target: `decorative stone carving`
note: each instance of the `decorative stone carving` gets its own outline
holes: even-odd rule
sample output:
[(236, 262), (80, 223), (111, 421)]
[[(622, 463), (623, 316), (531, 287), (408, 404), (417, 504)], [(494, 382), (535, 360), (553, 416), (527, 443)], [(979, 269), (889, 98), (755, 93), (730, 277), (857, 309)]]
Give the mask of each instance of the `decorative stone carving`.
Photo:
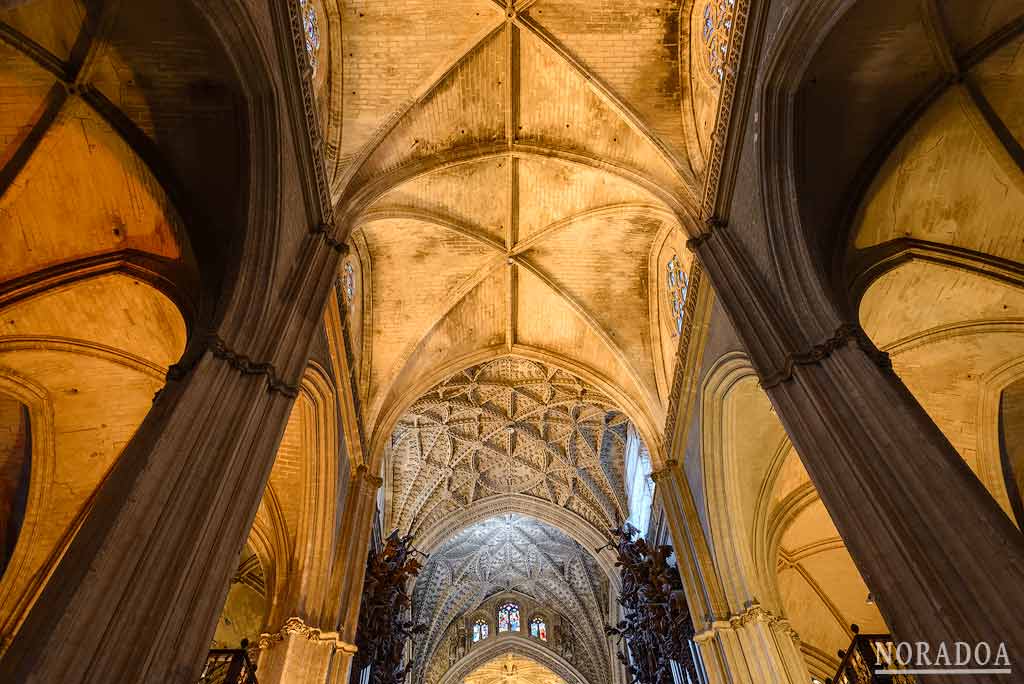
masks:
[[(542, 608), (549, 618), (571, 615), (579, 631), (580, 669), (589, 681), (607, 681), (609, 668), (606, 640), (603, 630), (609, 598), (602, 572), (590, 552), (558, 529), (523, 515), (508, 514), (471, 525), (434, 551), (427, 562), (414, 590), (414, 619), (429, 624), (428, 632), (416, 639), (414, 673), (435, 671), (438, 656), (445, 663), (444, 638), (452, 638), (465, 650), (467, 642), (464, 624), (452, 625), (454, 621), (477, 617), (481, 605), (487, 606), (492, 632), (488, 639), (502, 639), (494, 626), (494, 602), (511, 591), (523, 598), (516, 601), (534, 613), (523, 613), (522, 635), (528, 634), (527, 618)], [(549, 642), (537, 642), (558, 652), (558, 637)], [(526, 596), (537, 604), (527, 607)]]
[(513, 494), (544, 499), (578, 514), (603, 530), (629, 515), (622, 478), (628, 420), (606, 395), (569, 373), (526, 359), (505, 357), (460, 371), (423, 395), (398, 422), (387, 450), (392, 470), (392, 493), (389, 514), (390, 524), (398, 529), (416, 532), (436, 524), (448, 513), (490, 496)]

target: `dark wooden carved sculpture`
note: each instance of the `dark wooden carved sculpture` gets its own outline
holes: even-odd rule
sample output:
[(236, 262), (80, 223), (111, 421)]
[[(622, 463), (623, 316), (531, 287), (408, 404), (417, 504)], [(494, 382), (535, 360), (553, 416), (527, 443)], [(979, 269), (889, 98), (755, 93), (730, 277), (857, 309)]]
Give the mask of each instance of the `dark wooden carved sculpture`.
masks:
[(407, 590), (411, 579), (418, 574), (422, 564), (415, 556), (418, 552), (411, 545), (412, 535), (400, 537), (396, 530), (384, 542), (380, 551), (371, 549), (368, 559), (356, 637), (357, 652), (353, 660), (360, 670), (370, 665), (370, 684), (400, 684), (406, 676), (405, 647), (408, 639), (426, 629), (426, 625), (416, 625), (409, 618), (411, 600)]
[(694, 632), (678, 569), (667, 562), (674, 551), (670, 546), (651, 546), (642, 538), (634, 539), (638, 532), (628, 523), (610, 531), (612, 539), (609, 545), (616, 549), (618, 557), (616, 564), (620, 569), (622, 587), (618, 600), (623, 609), (621, 621), (615, 626), (606, 627), (607, 635), (619, 637), (618, 657), (631, 676), (631, 684), (674, 684), (671, 661), (675, 661), (698, 682), (689, 644)]

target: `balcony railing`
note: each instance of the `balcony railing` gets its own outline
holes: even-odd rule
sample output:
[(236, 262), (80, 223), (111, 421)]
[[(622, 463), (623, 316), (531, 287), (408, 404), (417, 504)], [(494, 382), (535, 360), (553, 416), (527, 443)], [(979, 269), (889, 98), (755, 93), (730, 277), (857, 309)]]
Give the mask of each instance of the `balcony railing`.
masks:
[(890, 665), (883, 660), (879, 665), (879, 649), (885, 653), (891, 653), (892, 637), (888, 634), (860, 634), (858, 626), (854, 624), (850, 626), (854, 634), (854, 638), (849, 648), (845, 651), (839, 651), (841, 662), (834, 678), (826, 678), (826, 684), (918, 684), (916, 678), (911, 675), (899, 674), (892, 675), (875, 673), (879, 669), (899, 666), (895, 664)]
[(252, 663), (247, 653), (248, 641), (243, 639), (240, 649), (216, 649), (209, 652), (198, 684), (258, 684), (255, 672), (256, 668)]

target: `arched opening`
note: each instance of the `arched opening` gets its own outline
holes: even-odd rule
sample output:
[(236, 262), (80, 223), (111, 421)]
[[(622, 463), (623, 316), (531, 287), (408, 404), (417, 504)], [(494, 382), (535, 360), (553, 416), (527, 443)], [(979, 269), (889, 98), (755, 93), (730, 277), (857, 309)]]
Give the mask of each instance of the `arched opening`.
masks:
[(2, 500), (20, 512), (15, 518), (23, 520), (24, 542), (11, 547), (8, 570), (0, 580), (0, 635), (10, 637), (36, 599), (45, 581), (77, 531), (95, 493), (150, 410), (154, 395), (164, 386), (167, 369), (181, 357), (186, 343), (186, 325), (181, 311), (173, 300), (144, 280), (115, 272), (79, 279), (23, 297), (0, 309), (0, 384), (27, 406), (31, 416), (31, 468), (28, 472), (27, 500), (20, 499), (23, 484), (12, 485)]
[(269, 604), (265, 573), (261, 561), (250, 545), (246, 544), (239, 556), (239, 567), (231, 580), (225, 605), (218, 621), (211, 648), (224, 649), (238, 649), (244, 639), (248, 644), (255, 645), (264, 629), (268, 618)]
[(12, 397), (0, 393), (0, 577), (1, 579), (14, 553), (26, 511), (32, 463), (32, 437), (29, 410), (24, 404)]
[(491, 649), (511, 640), (529, 639), (552, 655), (573, 664), (589, 682), (602, 681), (611, 670), (603, 630), (610, 617), (610, 581), (590, 551), (561, 530), (524, 514), (510, 513), (478, 522), (452, 535), (431, 552), (413, 590), (413, 620), (428, 627), (421, 638), (414, 640), (414, 671), (433, 684), (446, 678), (468, 658), (475, 658), (480, 649)]
[(472, 671), (463, 681), (466, 684), (564, 684), (564, 681), (548, 668), (530, 659), (511, 653), (506, 653)]
[[(887, 633), (887, 628), (851, 556), (744, 354), (732, 354), (721, 357), (707, 377), (703, 396), (702, 447), (709, 524), (714, 545), (715, 563), (723, 582), (731, 610), (741, 613), (755, 603), (788, 623), (791, 635), (800, 637), (776, 656), (794, 680), (804, 681), (806, 672), (822, 681), (834, 675), (839, 664), (837, 651), (848, 648), (853, 635), (850, 624), (858, 624), (866, 633)], [(787, 651), (799, 656), (800, 662), (786, 662)]]
[(1005, 484), (1015, 518), (1019, 527), (1024, 527), (1024, 379), (1020, 379), (1008, 386), (1001, 392), (999, 410), (999, 446)]

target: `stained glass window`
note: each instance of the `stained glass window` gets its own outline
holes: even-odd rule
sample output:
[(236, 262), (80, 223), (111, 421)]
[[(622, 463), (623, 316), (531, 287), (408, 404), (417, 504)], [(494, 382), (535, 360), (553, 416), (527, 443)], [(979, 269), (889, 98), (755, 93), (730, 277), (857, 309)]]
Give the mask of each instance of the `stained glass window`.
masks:
[(712, 75), (720, 81), (724, 80), (724, 69), (728, 52), (736, 0), (711, 0), (704, 6), (704, 13), (702, 31), (702, 36), (707, 58), (707, 65)]
[(481, 619), (476, 621), (473, 626), (472, 641), (475, 643), (485, 639), (488, 637), (489, 627), (485, 621)]
[(678, 336), (682, 332), (688, 284), (688, 278), (677, 255), (673, 255), (672, 259), (668, 262), (666, 278), (669, 298), (669, 303), (673, 318), (673, 335)]
[(520, 611), (518, 605), (510, 602), (502, 605), (498, 611), (498, 633), (512, 631), (516, 632), (520, 631)]
[(342, 283), (345, 301), (350, 308), (354, 307), (355, 293), (355, 288), (354, 269), (351, 262), (345, 262), (343, 269)]
[(531, 620), (530, 627), (530, 636), (546, 641), (547, 640), (545, 620), (540, 617), (536, 617)]
[(302, 17), (306, 51), (311, 68), (315, 73), (317, 66), (317, 54), (320, 44), (319, 28), (317, 20), (316, 11), (313, 0), (299, 0)]

